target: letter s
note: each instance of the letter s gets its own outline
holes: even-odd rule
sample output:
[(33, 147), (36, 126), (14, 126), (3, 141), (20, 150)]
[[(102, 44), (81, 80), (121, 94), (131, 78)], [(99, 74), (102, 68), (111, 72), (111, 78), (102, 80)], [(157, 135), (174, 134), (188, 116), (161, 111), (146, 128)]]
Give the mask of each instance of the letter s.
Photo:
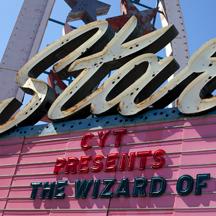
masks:
[[(26, 93), (32, 95), (31, 100), (21, 109), (17, 111), (22, 104), (15, 98), (11, 98), (1, 101), (0, 102), (0, 134), (1, 134), (16, 126), (31, 125), (40, 120), (47, 112), (50, 106), (55, 99), (52, 89), (44, 82), (36, 79), (40, 74), (55, 63), (58, 62), (54, 70), (58, 72), (62, 78), (69, 76), (67, 73), (67, 69), (71, 63), (87, 51), (91, 54), (109, 40), (108, 31), (108, 25), (106, 21), (96, 21), (98, 22), (91, 23), (69, 33), (64, 36), (41, 51), (30, 60), (18, 71), (17, 78), (17, 82), (20, 88)], [(59, 60), (63, 58), (60, 62)]]

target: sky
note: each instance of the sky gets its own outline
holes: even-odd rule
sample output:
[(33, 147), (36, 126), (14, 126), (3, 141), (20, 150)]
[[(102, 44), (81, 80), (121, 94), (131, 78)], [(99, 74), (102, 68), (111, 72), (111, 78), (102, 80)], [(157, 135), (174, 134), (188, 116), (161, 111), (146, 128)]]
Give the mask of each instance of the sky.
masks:
[[(216, 37), (216, 0), (180, 0), (181, 5), (184, 17), (185, 25), (186, 30), (188, 38), (190, 54), (196, 51), (199, 47), (210, 39)], [(0, 27), (1, 27), (0, 38), (0, 59), (3, 54), (14, 25), (18, 14), (24, 0), (1, 0)], [(41, 49), (60, 37), (61, 37), (62, 33), (62, 26), (51, 22), (49, 22), (46, 31), (44, 38), (41, 45)], [(65, 21), (66, 16), (70, 9), (66, 3), (62, 0), (56, 0), (56, 2), (52, 12), (51, 17), (60, 21)], [(110, 17), (120, 15), (120, 9), (118, 0), (103, 0), (103, 1), (112, 5), (110, 11), (106, 17)], [(141, 0), (142, 3), (147, 4), (153, 4), (157, 1), (153, 0)], [(73, 25), (78, 26), (83, 23), (79, 22), (73, 23)], [(99, 19), (103, 19), (105, 17), (99, 17)]]

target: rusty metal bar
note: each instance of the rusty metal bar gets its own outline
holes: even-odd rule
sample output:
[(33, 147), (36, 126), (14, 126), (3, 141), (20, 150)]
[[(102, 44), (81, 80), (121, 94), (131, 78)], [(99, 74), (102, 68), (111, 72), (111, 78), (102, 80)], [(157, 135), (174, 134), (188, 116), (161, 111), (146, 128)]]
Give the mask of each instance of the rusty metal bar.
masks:
[[(65, 23), (52, 18), (49, 18), (49, 22), (50, 21), (54, 23), (58, 24), (62, 26), (65, 26)], [(70, 26), (71, 28), (75, 29), (78, 27), (72, 26)]]

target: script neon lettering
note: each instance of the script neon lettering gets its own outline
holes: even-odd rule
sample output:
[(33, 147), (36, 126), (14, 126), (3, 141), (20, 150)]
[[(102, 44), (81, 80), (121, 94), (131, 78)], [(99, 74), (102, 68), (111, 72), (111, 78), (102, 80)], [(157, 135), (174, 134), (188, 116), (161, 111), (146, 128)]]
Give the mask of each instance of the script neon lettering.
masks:
[[(117, 107), (116, 111), (123, 115), (127, 116), (134, 115), (150, 107), (160, 108), (166, 106), (177, 98), (177, 106), (182, 113), (189, 114), (199, 113), (214, 108), (216, 104), (215, 96), (210, 95), (215, 88), (216, 64), (216, 39), (212, 39), (200, 48), (190, 59), (188, 65), (171, 80), (167, 82), (168, 78), (180, 67), (173, 57), (168, 57), (158, 61), (156, 54), (176, 37), (177, 32), (174, 26), (169, 26), (145, 35), (140, 35), (138, 30), (139, 28), (136, 17), (132, 17), (118, 33), (114, 34), (106, 21), (97, 21), (77, 29), (66, 35), (43, 50), (25, 64), (18, 73), (17, 78), (18, 85), (23, 89), (25, 93), (32, 95), (32, 99), (22, 108), (18, 110), (21, 104), (16, 98), (10, 98), (0, 102), (0, 134), (5, 132), (17, 126), (33, 124), (40, 120), (48, 111), (48, 117), (53, 121), (60, 121), (72, 118), (78, 118), (88, 116), (92, 113), (95, 114), (104, 114), (108, 113)], [(54, 65), (52, 70), (62, 79), (73, 75), (76, 79), (56, 98), (51, 88), (43, 81), (36, 79), (41, 73), (52, 65)], [(98, 85), (111, 71), (115, 71), (106, 79), (102, 85)]]

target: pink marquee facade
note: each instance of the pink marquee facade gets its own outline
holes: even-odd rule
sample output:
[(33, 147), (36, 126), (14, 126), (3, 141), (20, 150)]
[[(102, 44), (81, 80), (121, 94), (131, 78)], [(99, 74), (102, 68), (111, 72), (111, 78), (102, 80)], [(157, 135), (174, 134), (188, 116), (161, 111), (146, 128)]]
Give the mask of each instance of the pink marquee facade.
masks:
[[(25, 215), (51, 216), (84, 215), (89, 216), (97, 214), (98, 215), (163, 215), (171, 216), (190, 215), (202, 216), (206, 215), (211, 216), (215, 215), (216, 211), (216, 182), (214, 181), (216, 177), (216, 138), (215, 134), (216, 128), (216, 118), (214, 115), (195, 118), (185, 118), (181, 120), (142, 124), (136, 124), (127, 126), (121, 125), (128, 130), (122, 140), (120, 148), (114, 148), (114, 137), (110, 135), (103, 150), (96, 145), (85, 153), (81, 148), (80, 143), (81, 139), (87, 131), (79, 131), (58, 135), (41, 136), (33, 137), (5, 138), (1, 139), (0, 144), (1, 151), (0, 156), (0, 215), (10, 216)], [(164, 167), (157, 170), (151, 168), (151, 159), (147, 160), (147, 164), (146, 169), (142, 171), (138, 170), (121, 172), (120, 171), (108, 173), (104, 172), (83, 174), (63, 174), (57, 175), (53, 174), (56, 158), (60, 157), (64, 157), (101, 154), (105, 155), (115, 152), (119, 153), (137, 151), (156, 150), (161, 149), (166, 150), (165, 163)], [(114, 178), (119, 180), (124, 177), (129, 178), (131, 187), (134, 177), (139, 177), (144, 176), (149, 179), (153, 176), (161, 176), (167, 180), (167, 187), (165, 193), (159, 197), (116, 197), (109, 199), (93, 199), (89, 197), (86, 199), (75, 199), (75, 188), (74, 183), (76, 179), (97, 179)], [(54, 182), (60, 180), (68, 180), (69, 184), (65, 189), (66, 198), (61, 200), (51, 199), (53, 200), (30, 199), (32, 182)], [(176, 192), (176, 182), (179, 177), (186, 174), (191, 176), (195, 179), (197, 174), (203, 174), (205, 173), (211, 173), (211, 179), (207, 181), (207, 187), (203, 189), (202, 195), (194, 195), (194, 191), (190, 194), (186, 196), (179, 196)], [(97, 130), (90, 131), (96, 134)]]

